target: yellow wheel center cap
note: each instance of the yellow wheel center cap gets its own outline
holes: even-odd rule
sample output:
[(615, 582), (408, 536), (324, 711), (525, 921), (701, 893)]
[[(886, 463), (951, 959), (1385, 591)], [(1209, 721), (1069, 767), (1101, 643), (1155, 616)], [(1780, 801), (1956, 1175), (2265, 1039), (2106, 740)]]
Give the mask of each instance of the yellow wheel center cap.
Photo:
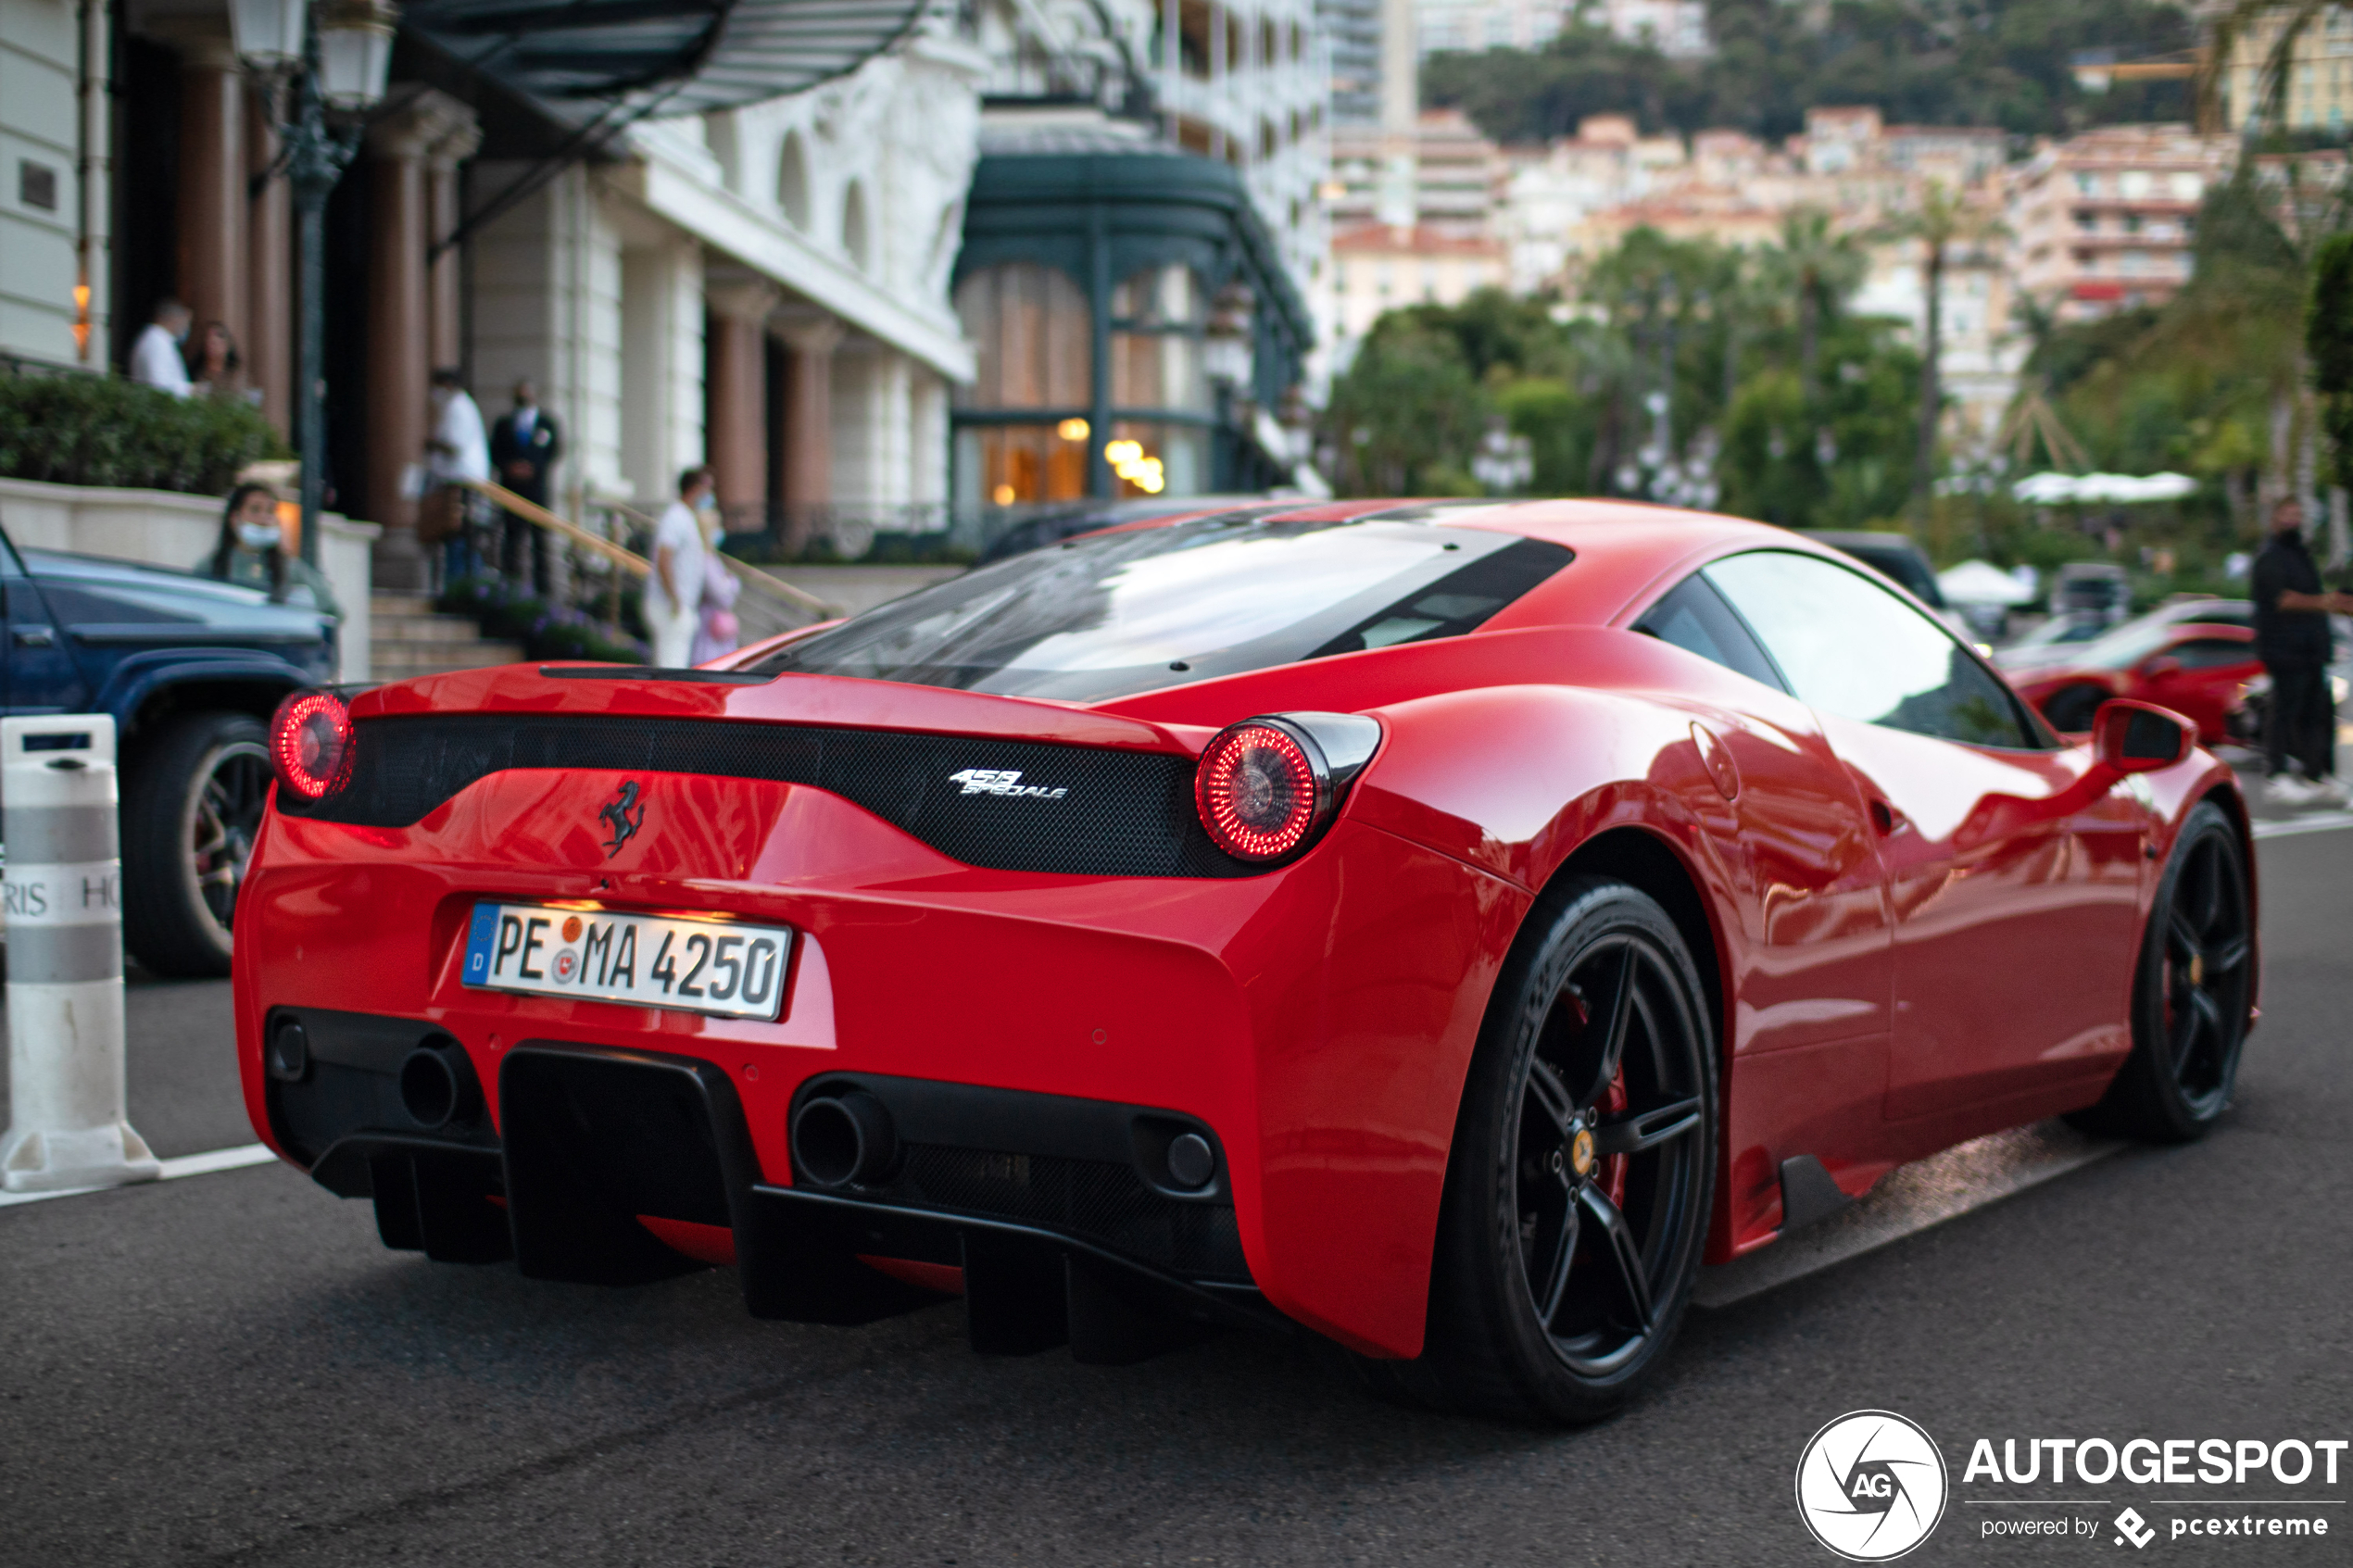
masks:
[(2190, 961), (2188, 970), (2190, 981), (2193, 985), (2203, 985), (2203, 954), (2194, 954)]
[(1570, 1142), (1570, 1160), (1575, 1174), (1581, 1179), (1590, 1175), (1596, 1162), (1594, 1140), (1591, 1130), (1579, 1128)]

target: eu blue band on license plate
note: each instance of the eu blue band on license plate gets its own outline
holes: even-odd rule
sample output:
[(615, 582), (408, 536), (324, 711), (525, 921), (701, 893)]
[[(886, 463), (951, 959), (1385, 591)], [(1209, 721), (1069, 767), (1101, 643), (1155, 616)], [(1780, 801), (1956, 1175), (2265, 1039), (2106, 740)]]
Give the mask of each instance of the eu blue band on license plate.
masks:
[(460, 978), (468, 987), (577, 999), (600, 1000), (736, 1018), (774, 1021), (781, 1012), (794, 933), (790, 928), (721, 921), (487, 902), (475, 904), (468, 931)]

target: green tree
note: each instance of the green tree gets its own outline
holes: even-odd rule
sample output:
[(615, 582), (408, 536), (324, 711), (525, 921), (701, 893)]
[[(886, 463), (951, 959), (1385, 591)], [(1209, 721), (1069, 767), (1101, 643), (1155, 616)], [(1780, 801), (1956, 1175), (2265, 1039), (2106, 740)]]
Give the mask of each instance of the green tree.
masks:
[(1453, 335), (1403, 313), (1391, 313), (1374, 324), (1346, 372), (1335, 381), (1325, 418), (1327, 448), (1335, 458), (1335, 483), (1347, 495), (1451, 494), (1466, 487), (1468, 460), (1483, 430), (1488, 402)]
[(1917, 447), (1911, 471), (1912, 501), (1916, 510), (1925, 506), (1933, 474), (1936, 443), (1941, 416), (1942, 286), (1952, 245), (1981, 243), (2007, 232), (1998, 217), (1969, 203), (1964, 195), (1939, 181), (1929, 181), (1914, 207), (1894, 218), (1881, 232), (1889, 238), (1917, 242), (1923, 249), (1924, 313)]
[(1823, 320), (1835, 318), (1866, 272), (1866, 259), (1850, 236), (1833, 232), (1829, 213), (1803, 207), (1785, 217), (1780, 245), (1768, 256), (1768, 265), (1793, 301), (1797, 324), (1800, 384), (1810, 398), (1818, 389), (1818, 346)]
[(2353, 233), (2335, 235), (2322, 245), (2315, 256), (2306, 319), (2306, 347), (2323, 424), (2332, 445), (2336, 484), (2353, 488)]

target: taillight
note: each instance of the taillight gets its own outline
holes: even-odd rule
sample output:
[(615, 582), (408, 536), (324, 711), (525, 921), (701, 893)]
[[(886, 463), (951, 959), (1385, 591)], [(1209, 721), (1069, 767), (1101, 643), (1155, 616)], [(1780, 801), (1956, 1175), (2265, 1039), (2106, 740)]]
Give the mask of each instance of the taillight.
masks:
[(280, 704), (271, 725), (271, 752), (275, 772), (282, 784), (308, 800), (319, 800), (342, 789), (348, 782), (352, 769), (354, 731), (346, 706), (339, 696), (316, 691), (294, 694)]
[(1202, 753), (1196, 773), (1196, 799), (1201, 820), (1213, 841), (1228, 855), (1252, 862), (1274, 862), (1299, 848), (1328, 813), (1333, 798), (1332, 780), (1320, 748), (1303, 730), (1278, 719), (1260, 718), (1236, 723), (1215, 736)]

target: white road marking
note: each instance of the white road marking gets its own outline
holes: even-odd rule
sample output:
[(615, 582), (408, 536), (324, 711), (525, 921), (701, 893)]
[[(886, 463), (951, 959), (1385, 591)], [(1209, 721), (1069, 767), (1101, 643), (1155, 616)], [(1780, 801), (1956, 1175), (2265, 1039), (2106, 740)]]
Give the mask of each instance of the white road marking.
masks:
[(1723, 1308), (1899, 1240), (2102, 1159), (2124, 1147), (2123, 1141), (2093, 1137), (2055, 1120), (1981, 1137), (1890, 1173), (1869, 1194), (1827, 1220), (1725, 1265), (1704, 1269), (1692, 1300), (1703, 1308)]
[[(170, 1180), (245, 1168), (274, 1161), (278, 1157), (261, 1143), (229, 1148), (160, 1161), (159, 1180)], [(119, 1189), (115, 1187), (102, 1186), (44, 1192), (0, 1193), (0, 1208)]]
[(2252, 823), (2251, 832), (2256, 839), (2353, 828), (2353, 811), (2330, 811), (2314, 813), (2291, 819), (2270, 821), (2258, 820)]

